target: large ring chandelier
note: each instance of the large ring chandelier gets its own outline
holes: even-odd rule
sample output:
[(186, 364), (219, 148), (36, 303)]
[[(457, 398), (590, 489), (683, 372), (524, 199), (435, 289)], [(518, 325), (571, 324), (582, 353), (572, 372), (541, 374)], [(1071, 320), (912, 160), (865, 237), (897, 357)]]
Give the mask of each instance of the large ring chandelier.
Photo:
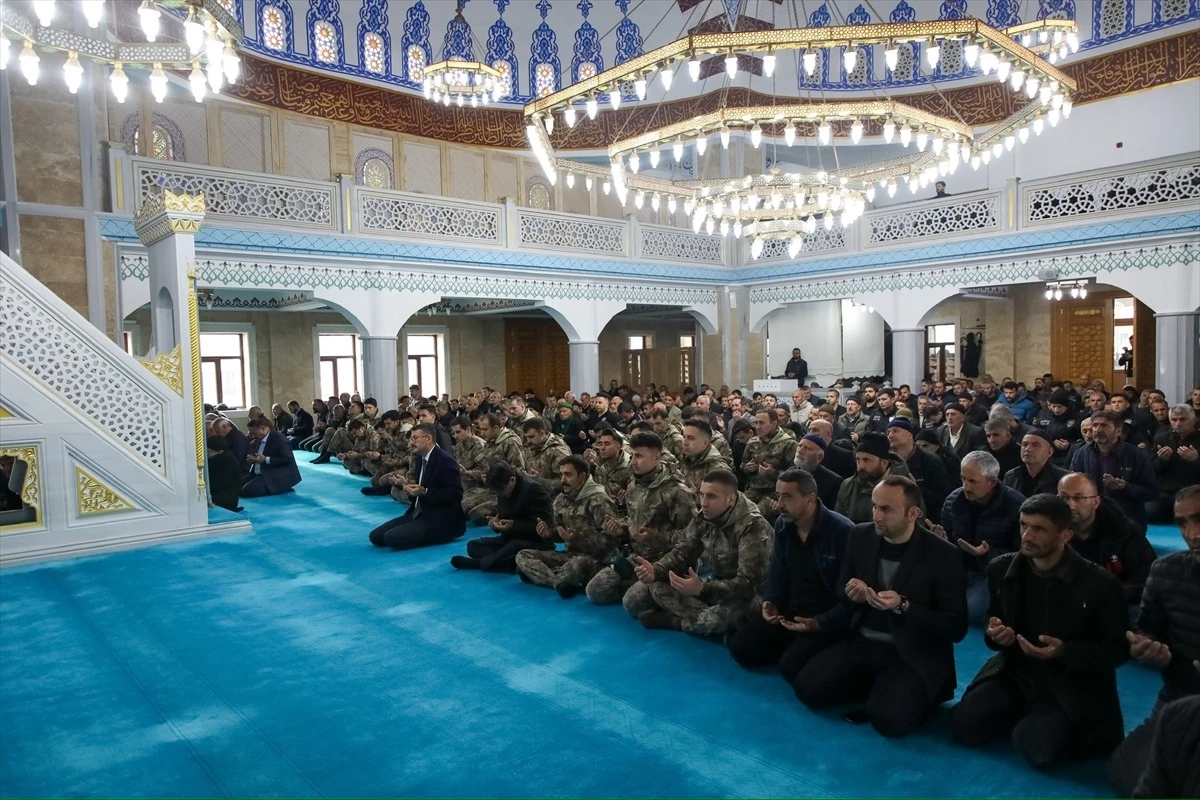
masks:
[[(128, 94), (127, 69), (148, 70), (151, 93), (158, 102), (165, 100), (168, 84), (167, 70), (187, 72), (191, 92), (199, 103), (209, 91), (218, 94), (224, 85), (238, 82), (242, 66), (238, 54), (244, 33), (230, 7), (218, 0), (142, 0), (136, 12), (146, 42), (122, 42), (116, 38), (118, 25), (101, 26), (107, 9), (116, 5), (104, 0), (73, 0), (57, 3), (53, 0), (34, 0), (31, 5), (36, 19), (25, 17), (10, 4), (0, 3), (0, 70), (8, 67), (11, 51), (21, 46), (15, 61), (29, 84), (36, 85), (41, 75), (41, 60), (37, 51), (66, 54), (63, 70), (64, 81), (72, 94), (81, 87), (83, 72), (82, 59), (111, 66), (110, 85), (115, 99), (123, 104)], [(164, 11), (182, 23), (182, 41), (160, 41)], [(78, 9), (89, 27), (99, 31), (94, 37), (74, 33), (72, 16)]]
[[(787, 240), (787, 253), (794, 258), (817, 227), (850, 226), (882, 190), (893, 196), (901, 184), (914, 191), (966, 164), (975, 169), (1070, 115), (1076, 83), (1054, 65), (1079, 49), (1075, 21), (1041, 20), (1001, 31), (973, 19), (720, 33), (688, 36), (530, 102), (524, 109), (527, 140), (551, 184), (563, 170), (570, 186), (578, 173), (590, 183), (599, 180), (625, 204), (631, 194), (638, 209), (648, 200), (656, 211), (664, 202), (672, 213), (681, 202), (695, 230), (717, 235), (752, 236), (750, 254), (757, 259), (769, 239)], [(921, 43), (928, 68), (936, 68), (943, 45), (960, 43), (966, 65), (1007, 85), (1025, 103), (1018, 111), (980, 135), (960, 119), (925, 111), (884, 96), (829, 102), (800, 97), (777, 97), (772, 105), (728, 106), (692, 118), (639, 131), (608, 143), (609, 168), (556, 156), (550, 138), (559, 122), (569, 128), (596, 118), (604, 101), (616, 110), (631, 87), (639, 101), (646, 97), (648, 84), (656, 75), (668, 92), (681, 65), (694, 83), (700, 81), (702, 58), (723, 57), (728, 79), (736, 78), (740, 54), (760, 57), (764, 77), (772, 77), (778, 53), (793, 51), (807, 76), (813, 76), (817, 63), (840, 55), (843, 66), (851, 73), (865, 50), (882, 47), (887, 70), (896, 70), (899, 43)], [(767, 136), (791, 148), (799, 138), (828, 146), (844, 136), (857, 144), (865, 133), (880, 135), (887, 144), (898, 142), (906, 152), (894, 158), (849, 168), (767, 173), (713, 181), (674, 181), (643, 173), (669, 157), (680, 162), (687, 142), (702, 156), (714, 138), (727, 148), (733, 131), (743, 132), (756, 149)]]

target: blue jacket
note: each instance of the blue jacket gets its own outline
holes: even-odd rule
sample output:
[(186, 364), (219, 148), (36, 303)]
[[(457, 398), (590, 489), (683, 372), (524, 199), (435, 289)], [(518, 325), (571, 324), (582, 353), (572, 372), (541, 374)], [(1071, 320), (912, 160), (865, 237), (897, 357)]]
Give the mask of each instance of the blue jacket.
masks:
[(1010, 403), (1002, 392), (997, 401), (998, 404), (1008, 407), (1016, 418), (1023, 423), (1029, 423), (1032, 419), (1039, 409), (1039, 405), (1024, 392), (1019, 390), (1016, 400)]
[(941, 523), (949, 542), (956, 543), (958, 539), (964, 539), (975, 547), (986, 540), (990, 549), (982, 556), (974, 556), (964, 553), (967, 569), (971, 571), (982, 571), (991, 560), (1000, 555), (1018, 550), (1020, 542), (1019, 527), (1019, 510), (1025, 499), (1020, 493), (1009, 487), (999, 484), (991, 501), (973, 518), (974, 504), (964, 496), (962, 487), (951, 492), (943, 505)]
[[(826, 506), (819, 501), (810, 535), (813, 539), (818, 569), (827, 588), (835, 598), (839, 597), (839, 577), (850, 534), (855, 526), (851, 520)], [(775, 522), (773, 552), (763, 591), (763, 600), (772, 602), (781, 610), (787, 609), (790, 599), (791, 564), (800, 545), (795, 523), (781, 514)], [(828, 614), (838, 606), (833, 607), (817, 616), (823, 630), (828, 627)]]
[(1100, 495), (1116, 502), (1128, 519), (1143, 531), (1147, 530), (1147, 517), (1144, 504), (1157, 498), (1158, 482), (1153, 465), (1146, 452), (1125, 442), (1117, 442), (1111, 452), (1119, 467), (1120, 474), (1116, 476), (1126, 481), (1125, 488), (1115, 490), (1106, 488), (1103, 481), (1102, 455), (1095, 443), (1089, 443), (1079, 448), (1072, 457), (1069, 470), (1087, 474), (1098, 488)]

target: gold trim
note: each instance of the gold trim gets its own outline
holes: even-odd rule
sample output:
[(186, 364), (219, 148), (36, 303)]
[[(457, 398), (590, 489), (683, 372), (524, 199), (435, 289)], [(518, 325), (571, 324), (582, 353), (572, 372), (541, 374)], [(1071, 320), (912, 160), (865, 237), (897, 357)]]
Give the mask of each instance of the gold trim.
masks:
[(181, 212), (197, 214), (204, 214), (206, 210), (205, 198), (203, 192), (192, 195), (184, 193), (176, 193), (167, 188), (163, 193), (162, 200), (164, 210), (170, 212)]
[(152, 359), (137, 359), (149, 371), (161, 380), (177, 394), (182, 398), (183, 392), (182, 356), (181, 346), (177, 345), (173, 350), (167, 353), (161, 353)]
[(123, 179), (123, 170), (122, 159), (118, 158), (114, 160), (114, 165), (116, 174), (115, 178), (116, 206), (118, 210), (124, 210)]
[(195, 456), (198, 473), (198, 489), (202, 491), (206, 488), (204, 474), (207, 452), (203, 412), (199, 323), (198, 318), (198, 299), (195, 286), (196, 271), (193, 264), (188, 269), (187, 276), (189, 284), (188, 299), (188, 314), (190, 333), (190, 351), (191, 363), (193, 412), (195, 423)]
[(13, 419), (17, 418), (16, 415), (12, 414), (8, 409), (1, 405), (0, 406), (0, 419)]
[(79, 516), (90, 516), (136, 510), (135, 506), (83, 468), (76, 464), (77, 505)]
[(25, 462), (27, 466), (27, 471), (20, 495), (23, 502), (37, 510), (38, 514), (35, 522), (40, 525), (41, 521), (40, 499), (41, 495), (39, 464), (39, 453), (37, 445), (19, 445), (0, 448), (0, 457), (12, 457)]

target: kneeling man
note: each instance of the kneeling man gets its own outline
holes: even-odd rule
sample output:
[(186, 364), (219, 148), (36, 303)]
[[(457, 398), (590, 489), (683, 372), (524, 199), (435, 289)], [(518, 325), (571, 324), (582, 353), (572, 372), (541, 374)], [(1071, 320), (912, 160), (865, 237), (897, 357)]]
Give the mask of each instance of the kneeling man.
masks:
[(552, 550), (554, 545), (537, 534), (538, 521), (545, 521), (550, 527), (555, 525), (555, 515), (549, 492), (533, 478), (519, 473), (516, 467), (504, 460), (495, 460), (488, 468), (484, 483), (487, 489), (498, 496), (495, 515), (487, 518), (487, 525), (498, 535), (470, 540), (467, 544), (467, 556), (453, 556), (449, 563), (459, 569), (478, 569), (483, 571), (515, 573), (515, 556), (525, 549)]
[(716, 470), (704, 476), (700, 486), (701, 511), (690, 524), (682, 540), (654, 564), (640, 556), (634, 556), (636, 581), (623, 598), (624, 608), (647, 628), (682, 630), (700, 636), (719, 636), (732, 632), (755, 598), (766, 575), (771, 549), (772, 529), (755, 505), (739, 491), (737, 477), (729, 470)]
[(290, 445), (282, 434), (272, 429), (271, 421), (263, 415), (250, 422), (249, 428), (252, 444), (246, 461), (249, 466), (239, 493), (244, 499), (285, 493), (291, 491), (302, 479), (294, 459)]
[(372, 544), (397, 550), (405, 550), (427, 545), (450, 542), (465, 533), (466, 516), (461, 507), (463, 490), (458, 466), (453, 457), (436, 446), (436, 428), (431, 424), (420, 424), (413, 429), (409, 438), (413, 467), (412, 478), (396, 472), (397, 486), (402, 488), (413, 501), (404, 514), (379, 526), (370, 533), (369, 538)]

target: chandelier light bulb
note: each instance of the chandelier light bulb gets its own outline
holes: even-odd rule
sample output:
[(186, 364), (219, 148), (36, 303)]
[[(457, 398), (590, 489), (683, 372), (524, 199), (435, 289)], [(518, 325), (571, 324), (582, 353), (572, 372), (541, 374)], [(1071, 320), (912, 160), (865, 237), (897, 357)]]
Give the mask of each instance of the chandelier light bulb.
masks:
[(423, 83), (423, 89), (424, 95), (426, 99), (431, 99), (434, 95), (432, 87), (432, 83), (430, 79), (426, 78)]
[(609, 94), (609, 99), (612, 110), (618, 110), (621, 98), (620, 95), (620, 91), (618, 88), (614, 88)]
[(672, 148), (672, 152), (674, 159), (677, 163), (681, 161), (684, 150), (684, 146), (681, 138), (677, 138), (673, 144)]
[(64, 79), (68, 89), (71, 94), (76, 94), (82, 83), (83, 69), (78, 59), (76, 51), (69, 51), (69, 55), (67, 60), (64, 65)]
[(33, 49), (31, 40), (26, 39), (22, 50), (18, 57), (18, 61), (23, 75), (31, 86), (36, 85), (39, 75), (39, 58)]
[(757, 120), (751, 129), (750, 136), (752, 146), (756, 149), (761, 145), (763, 131)]
[[(474, 108), (478, 106), (478, 95), (472, 94), (470, 102), (472, 107)], [(485, 96), (485, 100), (487, 96), (485, 93), (484, 98)]]
[(796, 258), (802, 249), (803, 245), (803, 239), (799, 233), (796, 233), (790, 238), (787, 251), (790, 258)]
[(442, 101), (443, 105), (448, 107), (451, 103), (451, 99), (448, 91), (442, 94)]
[(703, 223), (703, 221), (699, 213), (696, 213), (692, 218), (692, 228), (694, 233), (699, 233)]
[(803, 55), (802, 60), (805, 73), (807, 77), (812, 78), (815, 71), (817, 59), (817, 54), (810, 50), (806, 50)]
[(1040, 136), (1044, 129), (1044, 122), (1043, 118), (1039, 116), (1033, 122), (1033, 131), (1036, 136)]
[(863, 124), (859, 119), (855, 119), (851, 126), (851, 141), (856, 144), (861, 140), (863, 132)]
[(981, 48), (977, 45), (972, 43), (965, 46), (963, 50), (963, 55), (968, 67), (975, 68), (976, 65), (979, 59)]
[(769, 52), (762, 57), (762, 64), (764, 76), (769, 78), (773, 75), (776, 64), (776, 56), (773, 52)]
[(782, 193), (778, 191), (774, 191), (771, 195), (771, 205), (773, 209), (777, 210), (783, 206), (783, 198)]
[(187, 18), (183, 24), (185, 39), (189, 49), (190, 54), (194, 56), (199, 54), (204, 47), (205, 43), (206, 32), (205, 27), (199, 20), (194, 6), (190, 6)]
[[(926, 171), (921, 173), (918, 179), (918, 184), (919, 188), (923, 189), (927, 187), (931, 179), (928, 171)], [(937, 175), (936, 167), (934, 167), (934, 175)]]
[(894, 72), (898, 64), (899, 49), (894, 43), (888, 46), (884, 54), (886, 67), (889, 72)]
[(982, 159), (978, 156), (972, 156), (970, 163), (973, 171), (977, 171), (981, 163)]
[(734, 221), (732, 229), (735, 239), (740, 239), (742, 235), (744, 230), (742, 222), (741, 223), (740, 219)]
[(214, 94), (219, 94), (224, 82), (224, 76), (220, 60), (215, 61), (210, 61), (207, 66), (207, 73), (210, 87)]
[(1051, 108), (1047, 114), (1047, 119), (1051, 127), (1055, 127), (1058, 123), (1060, 119), (1061, 113), (1059, 109)]
[(1063, 296), (1062, 290), (1060, 286), (1054, 290), (1054, 301), (1061, 301)]
[(843, 52), (843, 62), (845, 70), (848, 73), (852, 72), (857, 64), (857, 50), (848, 46)]
[(148, 42), (155, 42), (159, 32), (161, 17), (161, 13), (151, 0), (144, 0), (138, 10), (138, 14), (141, 26)]
[(823, 217), (823, 224), (826, 231), (832, 230), (834, 220), (832, 214), (826, 213)]
[(609, 179), (605, 179), (602, 184), (602, 191), (605, 196), (609, 194), (611, 190), (611, 182)]
[(1070, 53), (1076, 53), (1079, 48), (1079, 41), (1077, 33), (1073, 31), (1066, 33), (1066, 43), (1070, 49)]
[(1004, 147), (1002, 142), (998, 141), (993, 144), (991, 151), (994, 158), (1000, 158), (1004, 151)]
[(838, 193), (834, 193), (830, 198), (829, 203), (831, 210), (836, 211), (841, 209), (843, 201), (842, 195)]
[(114, 97), (118, 103), (123, 104), (128, 96), (128, 79), (123, 70), (122, 63), (118, 61), (114, 63), (114, 67), (110, 76), (110, 83)]
[(628, 165), (631, 172), (636, 175), (639, 170), (640, 166), (640, 158), (638, 152), (635, 150), (630, 153)]
[(82, 0), (82, 10), (89, 27), (94, 28), (98, 27), (103, 15), (104, 5), (104, 0)]
[(1002, 83), (1008, 79), (1011, 71), (1012, 66), (1008, 61), (1000, 59), (996, 67), (996, 71), (997, 79)]
[(909, 124), (906, 124), (900, 128), (900, 140), (903, 147), (907, 148), (911, 142), (913, 130)]
[(653, 211), (657, 213), (660, 209), (661, 200), (659, 193), (654, 193), (651, 198), (651, 207)]
[(713, 217), (709, 216), (704, 223), (706, 231), (709, 235), (713, 234), (716, 225)]
[(915, 194), (920, 187), (920, 183), (918, 177), (910, 177), (908, 181), (908, 185), (911, 194)]
[(1045, 299), (1048, 301), (1052, 300), (1054, 295), (1054, 289), (1048, 286), (1045, 291)]
[(698, 156), (702, 156), (705, 154), (707, 146), (707, 137), (701, 132), (697, 137), (695, 145)]
[(937, 68), (940, 58), (940, 48), (937, 44), (935, 39), (926, 49), (926, 61), (930, 69), (932, 70)]
[(727, 74), (729, 79), (733, 80), (736, 76), (738, 67), (738, 60), (737, 56), (733, 54), (729, 54), (724, 61)]
[(894, 198), (898, 188), (895, 180), (888, 181), (887, 189), (887, 193), (889, 198)]
[(673, 79), (673, 70), (668, 66), (660, 70), (660, 79), (664, 92), (669, 91), (671, 87)]
[(459, 108), (463, 107), (464, 103), (464, 95), (460, 93), (456, 95), (456, 103)]
[(160, 103), (164, 101), (167, 91), (167, 77), (163, 71), (161, 63), (154, 62), (152, 72), (149, 81), (152, 94), (157, 102)]
[(592, 191), (594, 184), (594, 180), (592, 176), (586, 174), (585, 179), (585, 188), (588, 192)]
[(1012, 151), (1016, 143), (1016, 136), (1010, 134), (1005, 137), (1004, 142), (1004, 148), (1008, 151)]
[(660, 161), (661, 155), (659, 150), (656, 148), (649, 151), (649, 160), (651, 169), (657, 168)]
[(1070, 290), (1070, 296), (1074, 299), (1078, 299), (1079, 291), (1078, 287), (1073, 286)]
[(1069, 118), (1073, 107), (1073, 101), (1068, 99), (1064, 99), (1061, 110), (1063, 115), (1064, 119)]
[(575, 181), (575, 176), (572, 171), (568, 171), (566, 175), (565, 181), (568, 188), (573, 188)]
[(886, 143), (890, 144), (893, 140), (896, 130), (896, 126), (893, 120), (889, 118), (883, 125), (883, 136)]
[(692, 82), (696, 82), (700, 79), (701, 63), (697, 57), (693, 56), (688, 62), (688, 71)]
[(789, 147), (793, 146), (796, 138), (796, 128), (794, 122), (790, 119), (789, 119), (784, 129), (784, 137), (786, 145)]
[(752, 259), (757, 260), (761, 255), (763, 251), (765, 243), (761, 236), (756, 236), (751, 244), (750, 251)]
[(943, 160), (938, 163), (937, 168), (939, 176), (944, 177), (949, 173), (949, 163)]
[(35, 0), (33, 3), (33, 10), (38, 19), (39, 23), (42, 27), (49, 27), (53, 20), (55, 13), (55, 0)]
[(640, 190), (635, 193), (634, 199), (634, 203), (637, 209), (641, 209), (644, 204), (644, 192)]
[(933, 152), (938, 155), (940, 155), (945, 145), (944, 137), (940, 133), (933, 136), (932, 140)]
[(969, 162), (972, 156), (971, 148), (969, 143), (965, 143), (961, 145), (960, 154), (962, 160), (964, 164)]
[(983, 165), (988, 165), (992, 157), (992, 151), (990, 148), (982, 151), (981, 156), (981, 160)]
[(1079, 299), (1086, 299), (1087, 295), (1087, 291), (1086, 287), (1082, 286), (1079, 289)]
[(1053, 50), (1049, 53), (1048, 60), (1051, 65), (1056, 65), (1060, 59), (1058, 51)]
[(950, 161), (957, 161), (959, 157), (959, 143), (957, 139), (953, 139), (948, 143), (946, 145), (947, 155)]
[(822, 189), (817, 192), (816, 199), (819, 208), (824, 209), (828, 207), (830, 201), (830, 197), (828, 191), (824, 189)]
[(1026, 95), (1029, 99), (1033, 99), (1038, 94), (1039, 86), (1039, 80), (1035, 77), (1031, 77), (1026, 81), (1025, 90)]
[(1043, 85), (1039, 92), (1039, 99), (1042, 105), (1045, 106), (1050, 104), (1054, 95), (1053, 89), (1048, 85)]
[(719, 229), (720, 236), (727, 237), (730, 231), (730, 227), (729, 223), (727, 219), (722, 218), (720, 222)]
[(194, 60), (191, 72), (189, 76), (189, 84), (196, 102), (202, 102), (205, 96), (207, 89), (207, 79), (200, 67), (199, 60)]
[[(734, 215), (740, 214), (742, 206), (742, 200), (741, 196), (736, 194), (732, 196), (730, 203), (731, 210)], [(714, 202), (714, 208), (717, 206)]]
[[(723, 201), (719, 197), (712, 200), (712, 214), (717, 217), (722, 217), (725, 209)], [(740, 199), (738, 199), (738, 203), (733, 210), (735, 214), (740, 207)]]
[(923, 127), (917, 131), (916, 139), (917, 149), (923, 153), (928, 143), (929, 137), (928, 133)]
[(677, 207), (677, 199), (675, 195), (668, 195), (667, 202), (667, 209), (670, 214), (675, 214)]
[(1022, 126), (1017, 132), (1018, 138), (1021, 144), (1024, 144), (1029, 140), (1030, 130), (1028, 126)]
[(585, 112), (589, 120), (595, 120), (598, 112), (598, 102), (594, 95), (587, 98), (585, 102)]
[(573, 128), (576, 123), (577, 117), (577, 113), (575, 107), (567, 107), (563, 113), (564, 121), (568, 128)]
[(1017, 69), (1012, 71), (1010, 78), (1010, 83), (1014, 91), (1020, 90), (1026, 78), (1026, 74), (1023, 70)]
[(727, 149), (730, 141), (730, 131), (726, 126), (722, 126), (719, 133), (722, 146), (723, 149)]
[[(223, 67), (226, 82), (231, 84), (236, 83), (240, 75), (240, 58), (237, 54), (231, 42), (227, 43), (223, 57)], [(486, 105), (487, 96), (485, 94), (484, 99)]]
[(635, 94), (639, 100), (644, 100), (645, 98), (647, 86), (647, 82), (644, 77), (634, 81)]
[(832, 134), (832, 128), (828, 120), (829, 119), (823, 119), (818, 129), (818, 136), (820, 143), (824, 145), (829, 144)]
[(545, 116), (543, 120), (547, 135), (552, 135), (553, 133), (555, 122), (553, 112), (550, 112)]
[(1060, 93), (1054, 93), (1051, 99), (1051, 104), (1052, 108), (1057, 109), (1061, 109), (1064, 101), (1064, 96)]

